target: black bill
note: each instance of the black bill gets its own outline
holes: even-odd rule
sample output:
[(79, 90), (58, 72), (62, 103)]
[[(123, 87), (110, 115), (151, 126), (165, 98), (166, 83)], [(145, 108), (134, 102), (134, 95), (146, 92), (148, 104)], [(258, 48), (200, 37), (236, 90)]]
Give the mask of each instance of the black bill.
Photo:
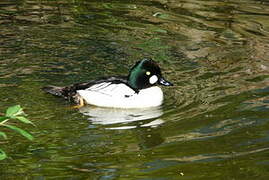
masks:
[(159, 84), (166, 86), (172, 86), (174, 85), (170, 82), (161, 77), (158, 82), (159, 82)]

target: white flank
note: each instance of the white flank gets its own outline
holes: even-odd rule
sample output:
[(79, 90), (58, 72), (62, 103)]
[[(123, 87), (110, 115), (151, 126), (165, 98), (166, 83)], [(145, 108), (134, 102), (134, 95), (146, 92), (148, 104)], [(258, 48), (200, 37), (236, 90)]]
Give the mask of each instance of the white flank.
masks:
[(138, 94), (125, 84), (113, 84), (109, 82), (105, 82), (105, 83), (98, 84), (91, 87), (85, 90), (80, 90), (76, 92), (85, 100), (87, 104), (90, 104), (103, 107), (126, 108), (137, 108), (154, 107), (159, 106), (162, 104), (163, 98), (163, 94), (162, 90), (158, 87), (156, 86), (141, 90), (140, 90)]

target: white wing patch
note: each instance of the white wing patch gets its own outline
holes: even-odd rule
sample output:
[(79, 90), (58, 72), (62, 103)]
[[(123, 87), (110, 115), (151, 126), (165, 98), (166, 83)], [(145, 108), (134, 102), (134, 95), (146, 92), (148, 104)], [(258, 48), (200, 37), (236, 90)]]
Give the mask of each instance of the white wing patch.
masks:
[(129, 96), (135, 93), (136, 92), (123, 83), (118, 84), (114, 84), (111, 82), (105, 82), (103, 83), (97, 84), (90, 87), (84, 90), (85, 91), (92, 92), (92, 91), (106, 95), (111, 96), (125, 96), (125, 95)]
[(102, 93), (108, 92), (112, 91), (114, 86), (113, 86), (112, 82), (102, 82), (104, 83), (96, 84), (84, 90), (87, 91), (96, 91)]

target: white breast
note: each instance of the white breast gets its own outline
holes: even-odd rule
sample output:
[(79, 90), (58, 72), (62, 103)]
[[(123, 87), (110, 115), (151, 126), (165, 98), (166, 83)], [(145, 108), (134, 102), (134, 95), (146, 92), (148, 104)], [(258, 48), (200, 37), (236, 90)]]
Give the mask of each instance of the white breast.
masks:
[(161, 105), (163, 100), (163, 93), (161, 89), (159, 87), (155, 86), (150, 88), (144, 89), (139, 91), (139, 93), (135, 93), (135, 91), (126, 85), (122, 83), (120, 84), (113, 84), (110, 82), (104, 82), (106, 83), (101, 83), (84, 90), (78, 90), (77, 93), (85, 100), (87, 104), (90, 104), (103, 107), (126, 108), (138, 108), (153, 107)]

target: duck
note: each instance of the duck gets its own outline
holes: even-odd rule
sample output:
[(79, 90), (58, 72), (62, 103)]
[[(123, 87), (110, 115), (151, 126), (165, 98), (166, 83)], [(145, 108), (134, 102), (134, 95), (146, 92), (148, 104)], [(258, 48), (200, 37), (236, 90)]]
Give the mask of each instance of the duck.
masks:
[(62, 97), (67, 100), (72, 101), (76, 104), (77, 107), (81, 107), (88, 104), (101, 107), (118, 108), (141, 108), (156, 107), (162, 105), (164, 97), (162, 89), (157, 85), (169, 86), (173, 86), (173, 84), (165, 79), (162, 75), (161, 70), (157, 62), (149, 58), (144, 58), (136, 63), (130, 70), (128, 76), (114, 76), (102, 78), (95, 80), (91, 80), (87, 82), (77, 83), (70, 85), (61, 87), (52, 85), (43, 87), (43, 91), (56, 96)]

